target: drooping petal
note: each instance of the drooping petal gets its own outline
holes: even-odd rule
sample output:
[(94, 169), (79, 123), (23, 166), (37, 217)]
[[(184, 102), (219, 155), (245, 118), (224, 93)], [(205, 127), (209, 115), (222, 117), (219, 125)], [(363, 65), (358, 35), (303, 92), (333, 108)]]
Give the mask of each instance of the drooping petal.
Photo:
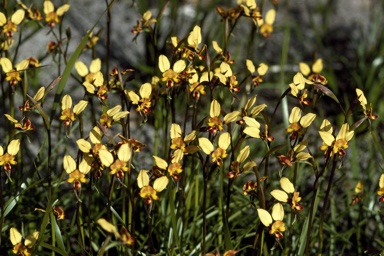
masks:
[(45, 14), (48, 14), (54, 11), (54, 6), (52, 2), (50, 1), (44, 1), (44, 5), (43, 10)]
[(96, 144), (101, 143), (102, 137), (102, 133), (100, 129), (96, 125), (90, 132), (89, 136), (90, 140), (93, 144)]
[(237, 161), (237, 162), (241, 163), (245, 161), (248, 157), (250, 153), (250, 148), (248, 145), (244, 147), (239, 153), (239, 154), (236, 159)]
[(127, 143), (125, 143), (121, 145), (117, 153), (118, 157), (118, 159), (123, 160), (121, 161), (128, 162), (130, 160), (132, 152), (131, 153), (131, 148), (129, 144)]
[(233, 75), (231, 68), (229, 64), (225, 62), (222, 62), (220, 65), (220, 71), (223, 75), (224, 74), (225, 77), (229, 77)]
[(25, 239), (25, 243), (24, 241), (25, 246), (29, 247), (30, 248), (35, 244), (39, 237), (39, 233), (38, 231), (34, 231), (33, 233), (28, 235)]
[(101, 69), (101, 62), (100, 58), (97, 58), (93, 60), (92, 61), (90, 65), (90, 72), (92, 73), (96, 73), (100, 71)]
[(320, 127), (320, 131), (324, 131), (329, 133), (332, 134), (333, 130), (333, 129), (330, 122), (326, 119), (324, 119)]
[(69, 109), (72, 107), (72, 100), (71, 96), (67, 94), (66, 96), (65, 94), (62, 100), (62, 110)]
[(25, 11), (23, 9), (19, 9), (12, 15), (11, 20), (12, 22), (17, 25), (21, 23), (24, 18), (25, 14)]
[(248, 135), (249, 136), (253, 138), (260, 138), (260, 129), (256, 127), (246, 127), (243, 131), (243, 133)]
[(218, 142), (218, 146), (223, 149), (226, 150), (229, 146), (231, 142), (231, 138), (229, 132), (224, 132), (226, 133), (222, 133), (219, 138)]
[(300, 62), (299, 65), (300, 72), (305, 76), (308, 76), (310, 74), (311, 70), (309, 66), (307, 66), (309, 65), (303, 62)]
[(263, 225), (267, 227), (271, 225), (273, 221), (272, 218), (272, 217), (269, 212), (264, 209), (257, 209), (258, 215), (260, 220), (263, 224)]
[(168, 59), (165, 55), (160, 55), (159, 58), (159, 67), (160, 71), (164, 73), (166, 71), (170, 69), (170, 63)]
[(86, 107), (88, 103), (88, 101), (84, 100), (82, 100), (76, 104), (73, 109), (73, 112), (77, 115), (79, 115)]
[(168, 163), (163, 159), (159, 157), (155, 156), (153, 156), (153, 157), (155, 161), (156, 166), (157, 166), (161, 169), (166, 170), (168, 166)]
[(104, 166), (109, 167), (114, 161), (113, 155), (108, 150), (104, 149), (100, 149), (99, 152), (99, 157), (101, 162)]
[(76, 141), (76, 142), (80, 150), (81, 151), (85, 153), (89, 153), (91, 149), (91, 144), (86, 140), (82, 138)]
[(0, 59), (0, 63), (4, 72), (6, 73), (12, 70), (13, 68), (11, 61), (7, 58), (4, 57)]
[(153, 188), (158, 192), (160, 192), (166, 188), (169, 182), (169, 178), (168, 180), (167, 176), (162, 176), (158, 178), (154, 181), (153, 186)]
[(367, 100), (362, 90), (358, 88), (357, 87), (356, 92), (357, 96), (359, 101), (365, 110), (367, 103), (368, 105)]
[(3, 14), (5, 13), (0, 12), (0, 26), (3, 26), (6, 22), (7, 24), (7, 19), (5, 15)]
[(130, 100), (133, 104), (138, 104), (140, 100), (140, 96), (138, 95), (133, 91), (126, 91), (126, 94)]
[(20, 233), (16, 228), (12, 227), (10, 229), (10, 238), (12, 245), (17, 245), (15, 244), (21, 243), (22, 239), (22, 235)]
[(293, 184), (288, 178), (284, 177), (283, 176), (280, 180), (280, 185), (283, 190), (288, 193), (293, 193), (295, 190)]
[(309, 127), (312, 122), (313, 122), (316, 117), (316, 114), (310, 113), (308, 113), (302, 117), (300, 121), (300, 125), (304, 128), (305, 128)]
[(301, 112), (300, 108), (296, 107), (294, 107), (291, 112), (290, 116), (289, 117), (289, 121), (291, 124), (296, 123), (298, 123), (301, 117)]
[(273, 197), (277, 200), (281, 202), (287, 202), (288, 200), (288, 194), (285, 192), (281, 190), (276, 189), (270, 192)]
[(239, 116), (241, 115), (240, 111), (233, 111), (229, 113), (224, 116), (224, 122), (226, 123), (230, 123), (236, 121)]
[(74, 159), (69, 155), (65, 155), (63, 159), (63, 164), (64, 170), (68, 173), (69, 173), (73, 172), (76, 168), (76, 163)]
[(202, 39), (201, 33), (201, 29), (200, 27), (196, 25), (193, 29), (191, 33), (189, 35), (187, 40), (189, 45), (196, 49), (200, 43)]
[(202, 149), (204, 153), (208, 155), (212, 153), (214, 151), (214, 147), (211, 141), (206, 138), (199, 138), (199, 145), (201, 149)]
[(12, 140), (9, 144), (7, 148), (8, 155), (9, 154), (11, 155), (14, 156), (18, 153), (20, 146), (20, 140), (18, 139), (14, 139), (16, 140)]
[(335, 140), (334, 136), (331, 134), (327, 132), (321, 131), (319, 131), (320, 136), (325, 144), (330, 147)]
[(320, 58), (316, 60), (312, 66), (312, 71), (315, 73), (320, 73), (322, 71), (323, 67), (323, 62), (321, 58)]
[(116, 227), (116, 226), (113, 225), (103, 218), (101, 218), (97, 220), (97, 223), (106, 231), (110, 233), (113, 233), (115, 236), (120, 237), (120, 235)]
[(83, 158), (79, 165), (79, 171), (84, 174), (86, 174), (91, 170), (91, 166), (86, 159), (87, 158)]
[(138, 187), (140, 188), (144, 188), (143, 187), (148, 185), (149, 183), (149, 177), (147, 173), (148, 173), (148, 170), (140, 170), (140, 171), (137, 178)]
[(272, 25), (274, 23), (275, 19), (276, 13), (275, 9), (270, 9), (266, 14), (265, 18), (265, 22)]
[(221, 107), (218, 101), (217, 100), (213, 100), (211, 103), (210, 110), (210, 117), (215, 117), (219, 116), (221, 111)]
[(272, 217), (274, 220), (278, 220), (282, 221), (284, 217), (284, 210), (282, 204), (278, 203), (277, 203), (273, 206), (272, 211)]
[(185, 70), (186, 66), (186, 64), (184, 60), (179, 60), (174, 64), (173, 69), (176, 73), (180, 73)]
[(170, 131), (170, 138), (172, 139), (181, 137), (182, 133), (181, 130), (180, 125), (176, 124), (177, 123), (172, 123)]
[(219, 45), (218, 45), (217, 41), (212, 41), (212, 45), (215, 51), (219, 54), (221, 54), (223, 51)]
[(249, 73), (254, 73), (256, 69), (255, 68), (254, 64), (253, 64), (252, 60), (247, 59), (246, 62), (246, 66), (248, 70), (249, 71), (251, 72)]
[(257, 70), (259, 75), (262, 76), (264, 76), (268, 70), (268, 65), (267, 65), (264, 63), (260, 63), (260, 64)]
[(78, 60), (75, 64), (75, 68), (77, 72), (81, 77), (85, 77), (89, 72), (87, 67), (83, 62), (79, 61)]
[(140, 88), (139, 95), (140, 93), (141, 98), (145, 98), (149, 99), (151, 95), (152, 91), (152, 85), (149, 83), (144, 83)]
[(57, 10), (56, 12), (58, 16), (61, 16), (70, 9), (70, 5), (69, 4), (65, 4), (61, 6), (57, 9)]

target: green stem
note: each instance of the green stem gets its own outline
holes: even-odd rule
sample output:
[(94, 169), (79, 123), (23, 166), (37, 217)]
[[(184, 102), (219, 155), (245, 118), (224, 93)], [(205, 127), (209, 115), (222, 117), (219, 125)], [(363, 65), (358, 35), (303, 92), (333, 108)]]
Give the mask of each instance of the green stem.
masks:
[(328, 201), (330, 193), (332, 186), (333, 181), (336, 170), (337, 162), (337, 157), (338, 156), (334, 155), (333, 160), (331, 172), (329, 179), (325, 197), (324, 196), (323, 206), (320, 219), (319, 226), (319, 251), (320, 255), (323, 249), (323, 243), (324, 239), (323, 230), (324, 218), (325, 218)]

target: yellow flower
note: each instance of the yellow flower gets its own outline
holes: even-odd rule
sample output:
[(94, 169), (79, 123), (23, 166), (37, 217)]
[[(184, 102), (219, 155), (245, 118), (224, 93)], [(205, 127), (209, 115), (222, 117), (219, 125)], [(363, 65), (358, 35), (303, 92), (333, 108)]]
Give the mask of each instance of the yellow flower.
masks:
[(65, 95), (62, 100), (61, 108), (62, 108), (61, 116), (58, 118), (63, 121), (65, 126), (69, 126), (72, 122), (76, 120), (75, 115), (79, 115), (85, 108), (87, 106), (88, 102), (84, 100), (82, 100), (74, 106), (73, 111), (72, 110), (72, 99), (70, 95)]
[(124, 227), (122, 227), (119, 233), (116, 227), (116, 226), (110, 223), (106, 220), (103, 218), (101, 218), (97, 220), (97, 222), (106, 232), (111, 233), (112, 233), (124, 243), (128, 245), (133, 245), (134, 243), (134, 239)]
[(246, 66), (248, 70), (252, 75), (252, 81), (254, 85), (255, 86), (259, 86), (263, 81), (263, 77), (266, 73), (268, 70), (268, 65), (264, 64), (265, 63), (260, 63), (257, 69), (257, 74), (259, 75), (255, 75), (256, 69), (252, 61), (252, 60), (247, 59), (246, 62)]
[(16, 129), (24, 132), (29, 131), (34, 129), (34, 127), (31, 122), (29, 118), (25, 117), (20, 121), (20, 122), (15, 119), (11, 116), (7, 114), (4, 114), (8, 120), (14, 124), (14, 126)]
[(15, 157), (17, 154), (20, 148), (20, 141), (19, 139), (15, 139), (10, 142), (7, 148), (7, 152), (4, 153), (4, 150), (2, 146), (0, 146), (0, 166), (4, 165), (4, 171), (8, 173), (11, 169), (12, 168), (11, 165), (16, 165), (17, 163), (15, 159)]
[(283, 206), (279, 203), (277, 203), (273, 206), (272, 211), (272, 215), (267, 211), (264, 209), (257, 209), (258, 215), (260, 220), (264, 226), (269, 227), (270, 227), (269, 234), (274, 235), (277, 240), (281, 239), (283, 236), (282, 231), (283, 233), (286, 229), (284, 222), (282, 221), (284, 217), (284, 213)]
[(106, 146), (102, 144), (102, 138), (103, 134), (99, 127), (95, 126), (89, 133), (89, 138), (91, 143), (86, 140), (82, 138), (76, 141), (78, 146), (79, 150), (83, 152), (83, 156), (92, 168), (92, 169), (96, 171), (96, 177), (101, 177), (101, 172), (105, 167), (109, 167), (114, 161), (113, 155), (107, 150)]
[(85, 176), (91, 169), (91, 167), (89, 163), (84, 158), (79, 165), (79, 168), (76, 168), (76, 163), (74, 159), (69, 155), (65, 155), (63, 161), (63, 166), (67, 174), (68, 173), (69, 174), (69, 178), (67, 180), (68, 183), (73, 183), (73, 186), (75, 190), (80, 190), (81, 188), (81, 183), (86, 183), (87, 181), (86, 177)]
[(11, 17), (11, 18), (7, 20), (6, 16), (1, 12), (0, 13), (0, 27), (2, 27), (2, 33), (7, 34), (5, 35), (9, 38), (13, 38), (12, 37), (13, 32), (17, 32), (17, 25), (19, 25), (22, 21), (23, 20), (25, 15), (25, 11), (21, 9), (18, 9)]
[(309, 105), (310, 103), (311, 102), (307, 99), (306, 98), (308, 97), (307, 93), (307, 89), (305, 89), (305, 85), (308, 84), (313, 84), (313, 82), (305, 78), (302, 73), (298, 72), (297, 72), (293, 78), (293, 83), (290, 83), (289, 86), (291, 89), (291, 94), (298, 99), (299, 99), (300, 104)]
[(217, 100), (213, 100), (211, 103), (210, 108), (210, 117), (208, 120), (208, 131), (212, 134), (216, 133), (218, 131), (222, 131), (224, 130), (222, 121), (219, 117), (221, 113), (221, 107), (218, 101)]
[(312, 158), (311, 154), (307, 152), (303, 152), (303, 150), (307, 147), (308, 141), (303, 141), (299, 143), (292, 149), (294, 150), (290, 149), (287, 154), (288, 155), (279, 155), (278, 158), (281, 164), (283, 165), (287, 165), (291, 167), (294, 162), (304, 161), (310, 158)]
[(231, 169), (231, 171), (227, 173), (228, 178), (233, 179), (237, 178), (238, 175), (242, 173), (246, 172), (256, 165), (256, 164), (253, 160), (249, 161), (243, 165), (243, 164), (248, 157), (250, 153), (250, 147), (247, 145), (240, 151), (235, 161), (232, 162), (230, 167)]
[(312, 113), (307, 113), (306, 115), (302, 116), (301, 117), (301, 112), (300, 108), (296, 107), (294, 107), (291, 112), (289, 119), (290, 124), (286, 130), (289, 133), (291, 133), (290, 139), (293, 140), (297, 138), (297, 137), (301, 138), (302, 137), (304, 133), (304, 129), (306, 129), (313, 122), (316, 117), (316, 115)]
[(60, 21), (60, 17), (64, 15), (64, 13), (68, 11), (70, 7), (70, 5), (69, 4), (65, 4), (56, 9), (56, 13), (53, 3), (49, 0), (45, 0), (44, 3), (44, 8), (43, 10), (46, 16), (45, 20), (51, 28), (55, 26), (55, 23), (59, 23)]
[(38, 239), (39, 235), (39, 231), (35, 231), (27, 236), (24, 241), (24, 243), (22, 243), (23, 239), (22, 235), (20, 233), (16, 228), (12, 227), (10, 229), (10, 239), (13, 246), (14, 246), (12, 252), (15, 254), (23, 256), (31, 256), (31, 254), (29, 251), (30, 247), (31, 249)]
[(150, 112), (151, 112), (151, 108), (152, 102), (151, 103), (152, 85), (149, 83), (145, 83), (141, 85), (139, 92), (140, 96), (138, 95), (133, 91), (128, 91), (126, 90), (125, 92), (132, 104), (137, 105), (136, 111), (140, 112), (144, 117)]
[[(261, 24), (262, 20), (262, 16), (259, 9), (256, 4), (255, 0), (238, 0), (237, 2), (243, 9), (245, 16), (250, 17), (251, 17), (256, 26), (262, 25)], [(244, 4), (245, 2), (245, 6)]]
[(348, 148), (348, 143), (352, 138), (354, 134), (354, 131), (349, 131), (349, 125), (345, 122), (340, 129), (339, 133), (337, 134), (336, 138), (332, 135), (333, 131), (332, 127), (327, 119), (325, 119), (321, 125), (319, 133), (323, 141), (322, 146), (319, 148), (322, 150), (326, 150), (325, 154), (326, 153), (327, 153), (329, 149), (330, 156), (337, 153), (341, 156), (345, 156), (345, 149)]
[(169, 166), (168, 164), (165, 160), (159, 157), (155, 156), (153, 156), (155, 161), (156, 167), (160, 168), (160, 169), (165, 171), (165, 170), (169, 173), (171, 177), (173, 177), (176, 181), (180, 179), (180, 175), (179, 174), (183, 172), (182, 166), (181, 164), (177, 162), (172, 162)]
[(132, 154), (130, 145), (128, 143), (124, 143), (123, 142), (117, 151), (117, 158), (110, 166), (110, 170), (109, 174), (112, 175), (117, 173), (117, 177), (120, 178), (124, 177), (124, 172), (128, 172), (130, 169), (127, 165), (130, 159)]
[(136, 34), (142, 32), (143, 30), (147, 28), (151, 29), (150, 25), (153, 23), (157, 22), (158, 21), (154, 18), (152, 18), (152, 12), (148, 10), (148, 11), (145, 12), (140, 20), (137, 21), (137, 25), (130, 31), (134, 34)]
[(121, 105), (118, 105), (106, 111), (106, 113), (102, 114), (99, 121), (101, 125), (103, 125), (109, 128), (112, 126), (112, 122), (117, 122), (121, 120), (119, 119), (125, 118), (129, 113), (129, 111), (121, 111)]
[(165, 81), (166, 81), (166, 85), (168, 89), (174, 86), (174, 84), (179, 84), (185, 76), (182, 75), (182, 73), (185, 69), (186, 68), (186, 64), (184, 60), (179, 60), (175, 62), (172, 69), (170, 63), (168, 59), (165, 55), (160, 55), (159, 58), (159, 65), (158, 63), (159, 68), (162, 73), (163, 78), (160, 80)]
[(317, 58), (319, 59), (316, 59), (311, 68), (310, 68), (308, 64), (301, 62), (299, 64), (300, 71), (303, 75), (307, 77), (308, 80), (313, 82), (315, 83), (319, 83), (323, 85), (326, 85), (328, 82), (326, 78), (322, 75), (320, 74), (323, 69), (323, 62), (321, 58)]
[(226, 132), (221, 134), (218, 140), (218, 147), (215, 149), (211, 141), (206, 138), (199, 138), (199, 145), (202, 150), (205, 154), (213, 156), (212, 157), (212, 162), (216, 162), (217, 165), (220, 166), (222, 162), (222, 160), (228, 156), (226, 152), (231, 142), (231, 138), (229, 133), (227, 132)]
[[(92, 84), (98, 87), (99, 87), (104, 84), (104, 79), (102, 74), (100, 70), (101, 70), (101, 61), (99, 58), (95, 58), (97, 59), (92, 60), (88, 71), (88, 67), (81, 61), (77, 61), (75, 64), (75, 68), (78, 74), (82, 77), (83, 77), (85, 82)], [(94, 93), (94, 91), (90, 90), (89, 93)]]
[(273, 31), (273, 24), (275, 20), (276, 12), (274, 9), (270, 9), (266, 14), (265, 16), (265, 20), (258, 20), (257, 22), (260, 28), (260, 34), (261, 34), (265, 37), (269, 37), (270, 35)]
[[(272, 191), (271, 190), (271, 195), (277, 200), (281, 202), (288, 202), (290, 201), (292, 205), (292, 209), (294, 209), (298, 211), (302, 211), (303, 207), (302, 205), (298, 204), (301, 200), (301, 197), (299, 196), (299, 192), (296, 192), (293, 185), (288, 178), (284, 177), (283, 176), (280, 180), (280, 185), (283, 190), (280, 190), (276, 189)], [(292, 194), (292, 198), (290, 200), (288, 194)]]
[(38, 21), (42, 19), (42, 16), (40, 12), (36, 7), (32, 10), (31, 7), (29, 8), (23, 3), (22, 2), (18, 2), (21, 7), (26, 11), (27, 11), (28, 15), (31, 20), (35, 20)]
[(173, 153), (172, 158), (172, 162), (180, 162), (183, 158), (184, 154), (191, 154), (196, 152), (200, 150), (199, 149), (196, 145), (191, 145), (187, 146), (187, 144), (194, 140), (196, 137), (196, 131), (193, 131), (188, 134), (183, 138), (182, 139), (182, 134), (180, 126), (177, 124), (173, 123), (171, 126), (170, 133), (171, 143), (170, 148), (175, 150)]
[(28, 60), (24, 60), (14, 66), (16, 67), (14, 68), (11, 62), (8, 58), (4, 57), (0, 59), (0, 66), (1, 64), (3, 70), (6, 74), (6, 76), (5, 80), (10, 82), (11, 85), (16, 85), (19, 81), (23, 80), (22, 79), (20, 75), (20, 71), (25, 69), (28, 67), (29, 63), (29, 61)]
[(366, 98), (362, 90), (357, 88), (356, 91), (358, 99), (364, 111), (364, 115), (371, 120), (374, 120), (378, 118), (378, 115), (374, 114), (373, 115), (372, 108), (372, 103), (369, 104), (369, 106)]
[(159, 195), (158, 197), (157, 192), (161, 192), (163, 190), (167, 187), (169, 181), (167, 177), (166, 176), (162, 176), (158, 178), (155, 179), (152, 186), (149, 185), (149, 178), (150, 180), (148, 173), (150, 171), (145, 170), (141, 170), (137, 178), (138, 186), (140, 189), (139, 196), (145, 199), (145, 204), (151, 204), (153, 199), (154, 200), (159, 200)]

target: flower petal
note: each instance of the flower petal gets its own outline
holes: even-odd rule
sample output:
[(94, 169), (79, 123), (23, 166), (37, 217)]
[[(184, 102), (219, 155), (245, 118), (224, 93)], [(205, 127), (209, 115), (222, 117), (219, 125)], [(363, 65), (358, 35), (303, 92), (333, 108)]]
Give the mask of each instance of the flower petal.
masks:
[(166, 71), (170, 69), (170, 63), (168, 59), (165, 55), (160, 55), (159, 58), (159, 67), (160, 71), (164, 73)]
[(20, 233), (16, 228), (12, 227), (10, 229), (10, 238), (12, 245), (17, 245), (15, 244), (21, 243), (22, 239), (22, 235)]
[(284, 217), (284, 210), (282, 204), (278, 203), (277, 203), (273, 206), (272, 211), (272, 217), (274, 220), (278, 220), (282, 221)]
[(272, 218), (272, 217), (269, 212), (264, 209), (257, 209), (258, 215), (260, 220), (263, 224), (263, 225), (267, 227), (271, 225), (273, 221)]
[(73, 172), (76, 168), (76, 163), (74, 159), (69, 155), (65, 155), (63, 159), (63, 166), (66, 172), (69, 173)]
[(206, 138), (201, 138), (197, 139), (199, 140), (199, 145), (201, 149), (202, 149), (204, 153), (208, 155), (210, 154), (214, 151), (214, 147), (211, 141)]
[(284, 177), (283, 176), (280, 180), (280, 185), (283, 190), (288, 193), (293, 193), (295, 190), (293, 184), (288, 178)]
[(9, 144), (7, 148), (8, 155), (9, 154), (11, 155), (14, 156), (18, 153), (20, 146), (20, 140), (18, 139), (14, 139), (16, 140), (12, 140)]
[(148, 185), (149, 183), (149, 177), (147, 173), (148, 173), (148, 170), (140, 170), (140, 171), (137, 178), (138, 186), (140, 188), (141, 188)]
[(273, 197), (277, 200), (281, 202), (287, 202), (288, 200), (288, 194), (285, 192), (281, 190), (276, 190), (278, 189), (274, 190), (270, 192)]
[(230, 132), (224, 132), (226, 133), (222, 133), (219, 138), (218, 142), (218, 146), (223, 149), (226, 150), (229, 146), (231, 142), (231, 137), (229, 133)]
[(163, 176), (158, 178), (154, 181), (153, 186), (153, 188), (158, 192), (160, 192), (166, 188), (169, 182), (169, 179), (165, 176)]
[(168, 163), (163, 159), (159, 157), (155, 156), (153, 156), (156, 166), (157, 166), (161, 169), (166, 170), (168, 166)]

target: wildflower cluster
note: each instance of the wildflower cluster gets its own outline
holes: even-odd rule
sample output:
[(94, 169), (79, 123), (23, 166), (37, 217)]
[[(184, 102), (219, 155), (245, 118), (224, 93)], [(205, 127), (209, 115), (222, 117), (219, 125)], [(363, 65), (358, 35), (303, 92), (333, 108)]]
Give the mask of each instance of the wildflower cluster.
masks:
[[(94, 48), (101, 43), (101, 33), (87, 32), (70, 59), (68, 51), (71, 33), (62, 31), (64, 15), (71, 10), (70, 4), (57, 5), (49, 0), (45, 0), (42, 6), (28, 6), (21, 2), (11, 16), (0, 13), (1, 41), (2, 97), (8, 96), (4, 115), (9, 128), (0, 148), (0, 165), (7, 180), (4, 185), (13, 187), (14, 192), (3, 191), (2, 183), (0, 205), (3, 222), (0, 227), (8, 230), (13, 254), (30, 255), (48, 250), (67, 256), (68, 247), (75, 253), (92, 255), (96, 250), (100, 254), (113, 249), (124, 255), (139, 253), (158, 253), (166, 247), (168, 252), (210, 255), (234, 255), (249, 247), (262, 252), (272, 243), (279, 245), (284, 238), (289, 250), (310, 250), (312, 229), (315, 218), (319, 226), (319, 252), (323, 249), (323, 227), (334, 179), (347, 156), (352, 139), (357, 136), (357, 128), (365, 122), (371, 129), (371, 123), (378, 118), (361, 89), (357, 89), (348, 111), (344, 111), (328, 83), (321, 58), (316, 58), (311, 65), (301, 62), (297, 64), (295, 73), (290, 73), (282, 94), (276, 102), (267, 101), (264, 95), (265, 86), (274, 82), (272, 68), (256, 56), (238, 61), (228, 50), (232, 33), (239, 22), (250, 20), (257, 40), (267, 43), (279, 27), (274, 27), (277, 9), (257, 5), (255, 0), (238, 0), (236, 7), (216, 7), (216, 14), (225, 25), (224, 41), (219, 36), (210, 41), (205, 40), (204, 26), (194, 25), (183, 39), (170, 33), (162, 50), (157, 43), (160, 23), (167, 5), (155, 17), (150, 10), (144, 12), (131, 31), (134, 37), (149, 35), (148, 48), (154, 49), (152, 74), (140, 69), (113, 67)], [(16, 64), (17, 51), (14, 38), (26, 23), (37, 23), (52, 39), (48, 39), (45, 52), (58, 67), (60, 76), (47, 86), (35, 85), (30, 71), (42, 66), (37, 58), (27, 57)], [(27, 187), (48, 195), (46, 202), (34, 201), (34, 210), (44, 217), (21, 229), (37, 229), (28, 236), (14, 228), (16, 220), (7, 217), (14, 207), (18, 207)], [(342, 123), (327, 116), (324, 98), (341, 108)], [(243, 230), (254, 230), (252, 245), (244, 244), (244, 234), (237, 235), (236, 224)], [(351, 205), (362, 201), (362, 184), (359, 180)], [(379, 201), (384, 202), (384, 173), (379, 177)], [(31, 147), (40, 149), (31, 161), (26, 159)], [(250, 223), (234, 222), (243, 212)], [(69, 240), (75, 232), (78, 236), (70, 241), (77, 245), (64, 245), (65, 237)], [(298, 235), (302, 249), (296, 249), (293, 243)], [(353, 124), (350, 119), (359, 115), (363, 117)], [(65, 225), (73, 225), (68, 232), (63, 232)], [(316, 207), (322, 208), (322, 214), (318, 217)], [(40, 142), (40, 131), (46, 138)], [(305, 221), (300, 217), (307, 214)], [(55, 93), (49, 94), (56, 87)]]

